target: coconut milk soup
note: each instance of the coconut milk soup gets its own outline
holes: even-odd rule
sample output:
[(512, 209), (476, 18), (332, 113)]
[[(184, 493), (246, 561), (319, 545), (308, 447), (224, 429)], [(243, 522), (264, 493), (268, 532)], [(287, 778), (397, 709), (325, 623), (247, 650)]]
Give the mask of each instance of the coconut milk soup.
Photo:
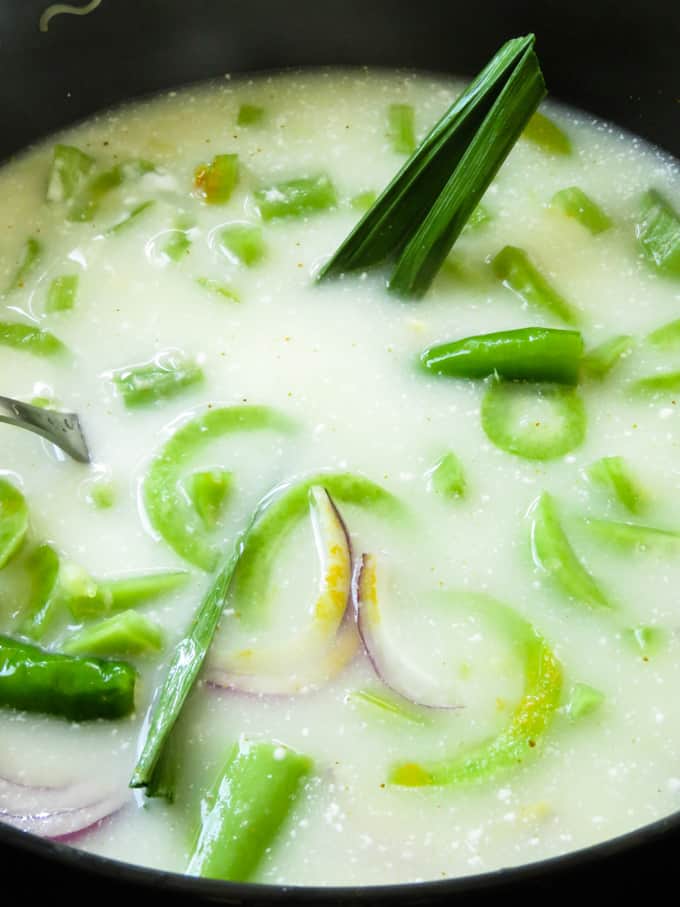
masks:
[[(680, 617), (680, 429), (680, 285), (677, 280), (680, 185), (676, 164), (633, 137), (580, 113), (548, 106), (516, 144), (424, 298), (406, 301), (385, 291), (385, 273), (373, 269), (316, 284), (315, 275), (461, 89), (454, 81), (394, 72), (334, 71), (220, 80), (100, 115), (14, 160), (0, 170), (0, 394), (79, 414), (92, 453), (91, 465), (78, 464), (34, 434), (0, 424), (0, 662), (9, 676), (14, 644), (71, 655), (77, 705), (61, 709), (59, 670), (35, 692), (28, 669), (0, 696), (0, 819), (88, 851), (167, 870), (286, 884), (375, 884), (449, 878), (537, 860), (619, 835), (680, 809)], [(154, 695), (234, 539), (265, 495), (269, 499), (244, 546), (214, 640), (162, 758), (159, 798), (129, 788)], [(578, 367), (578, 378), (514, 382), (496, 365), (472, 378), (444, 374), (423, 351), (465, 338), (530, 327), (558, 329), (570, 350), (549, 346), (545, 368)], [(221, 840), (206, 860), (199, 854), (207, 823)], [(91, 705), (91, 684), (111, 698)], [(77, 673), (93, 662), (94, 680)]]

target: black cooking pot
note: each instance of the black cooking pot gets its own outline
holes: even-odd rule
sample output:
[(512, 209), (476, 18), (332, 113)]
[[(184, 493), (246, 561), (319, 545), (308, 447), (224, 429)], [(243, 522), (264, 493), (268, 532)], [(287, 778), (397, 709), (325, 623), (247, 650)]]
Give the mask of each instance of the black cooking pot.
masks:
[[(537, 34), (537, 48), (552, 96), (624, 126), (680, 157), (680, 4), (675, 0), (346, 0), (105, 0), (87, 17), (58, 16), (45, 34), (38, 31), (38, 20), (49, 0), (0, 0), (0, 160), (50, 132), (126, 99), (229, 72), (331, 64), (366, 64), (474, 74), (506, 38), (532, 31)], [(3, 889), (30, 903), (57, 896), (72, 903), (98, 902), (103, 897), (132, 897), (163, 904), (223, 903), (235, 905), (296, 904), (424, 907), (461, 899), (466, 903), (497, 902), (501, 899), (570, 895), (579, 899), (649, 897), (673, 886), (680, 843), (680, 814), (596, 847), (537, 864), (459, 880), (377, 888), (301, 889), (220, 883), (162, 873), (98, 858), (0, 825), (0, 861)], [(563, 781), (578, 786), (578, 776)]]

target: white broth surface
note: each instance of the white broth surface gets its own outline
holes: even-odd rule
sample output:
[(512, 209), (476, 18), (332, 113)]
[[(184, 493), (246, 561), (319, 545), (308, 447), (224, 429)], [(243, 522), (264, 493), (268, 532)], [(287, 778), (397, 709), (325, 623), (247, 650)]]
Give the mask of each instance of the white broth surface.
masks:
[[(75, 847), (131, 862), (184, 873), (190, 860), (203, 797), (238, 739), (279, 742), (310, 757), (314, 769), (253, 878), (258, 882), (309, 885), (384, 884), (465, 876), (554, 856), (620, 835), (680, 809), (680, 540), (621, 549), (590, 531), (585, 517), (680, 531), (680, 386), (655, 394), (634, 393), (636, 379), (680, 368), (680, 346), (649, 344), (648, 333), (680, 316), (680, 283), (652, 268), (635, 238), (641, 195), (652, 187), (680, 206), (678, 166), (642, 141), (580, 113), (548, 105), (547, 114), (571, 137), (572, 154), (554, 154), (524, 138), (518, 142), (482, 200), (489, 219), (465, 230), (425, 298), (407, 302), (387, 293), (382, 270), (314, 284), (314, 276), (360, 217), (358, 195), (383, 189), (405, 159), (387, 135), (390, 104), (412, 105), (419, 140), (460, 92), (460, 84), (423, 75), (356, 70), (265, 76), (193, 87), (102, 114), (13, 160), (0, 170), (0, 317), (53, 333), (68, 349), (60, 356), (39, 356), (0, 342), (0, 394), (78, 412), (92, 452), (91, 466), (75, 463), (37, 436), (0, 423), (0, 473), (26, 495), (31, 523), (23, 548), (0, 573), (0, 633), (19, 638), (27, 600), (26, 564), (32, 546), (50, 542), (62, 560), (99, 579), (164, 570), (188, 570), (188, 582), (136, 608), (163, 632), (162, 653), (128, 658), (139, 671), (136, 712), (130, 718), (78, 722), (0, 707), (0, 777), (28, 787), (62, 787), (82, 780), (120, 791), (123, 808), (72, 840)], [(376, 510), (336, 502), (351, 535), (353, 555), (372, 552), (383, 573), (381, 612), (391, 670), (417, 701), (433, 690), (456, 709), (415, 709), (417, 721), (362, 700), (356, 691), (389, 694), (364, 653), (308, 689), (303, 664), (290, 655), (291, 640), (307, 626), (321, 577), (310, 521), (305, 517), (277, 549), (260, 623), (242, 621), (237, 594), (231, 595), (208, 658), (208, 670), (229, 654), (267, 644), (303, 688), (259, 696), (198, 681), (174, 732), (177, 784), (174, 804), (128, 790), (148, 710), (171, 654), (210, 584), (210, 574), (180, 556), (155, 529), (145, 506), (144, 481), (153, 458), (182, 423), (220, 407), (269, 406), (291, 421), (291, 428), (235, 432), (205, 443), (179, 470), (182, 481), (198, 470), (229, 471), (233, 479), (210, 543), (223, 551), (267, 491), (320, 472), (358, 473), (395, 495), (407, 515), (393, 519)], [(480, 409), (490, 382), (424, 374), (418, 355), (433, 343), (528, 326), (570, 327), (545, 309), (524, 302), (495, 276), (489, 261), (505, 246), (519, 246), (572, 307), (587, 350), (619, 334), (635, 340), (603, 380), (585, 379), (577, 389), (586, 411), (584, 442), (555, 459), (531, 460), (500, 450), (483, 431)], [(515, 638), (474, 602), (445, 592), (459, 589), (503, 602), (532, 625), (562, 667), (562, 685), (546, 726), (519, 761), (471, 782), (409, 787), (389, 782), (395, 764), (424, 765), (451, 758), (503, 733), (523, 695), (525, 666)], [(154, 166), (104, 193), (91, 221), (68, 220), (65, 202), (45, 200), (55, 141), (78, 147), (102, 170), (139, 158)], [(597, 608), (572, 597), (532, 554), (530, 539), (538, 499), (549, 492), (571, 546), (612, 607)], [(167, 353), (200, 365), (204, 379), (145, 405), (127, 407), (112, 374)], [(254, 191), (285, 180), (324, 174), (335, 186), (336, 204), (304, 216), (262, 220)], [(644, 505), (635, 516), (586, 470), (602, 457), (621, 457), (644, 493)], [(225, 203), (207, 203), (194, 183), (195, 169), (226, 153), (238, 155), (238, 183)], [(549, 202), (558, 190), (577, 185), (607, 213), (613, 225), (596, 235)], [(223, 232), (234, 225), (256, 225), (262, 248), (248, 265), (225, 246)], [(455, 453), (465, 477), (462, 495), (438, 492), (432, 471), (447, 452)], [(39, 644), (59, 652), (82, 623), (62, 605)], [(54, 311), (47, 298), (55, 277), (78, 275), (72, 307)], [(20, 280), (12, 280), (29, 236), (39, 241), (41, 254)], [(573, 713), (578, 684), (602, 693), (588, 714)], [(238, 126), (242, 104), (263, 110)]]

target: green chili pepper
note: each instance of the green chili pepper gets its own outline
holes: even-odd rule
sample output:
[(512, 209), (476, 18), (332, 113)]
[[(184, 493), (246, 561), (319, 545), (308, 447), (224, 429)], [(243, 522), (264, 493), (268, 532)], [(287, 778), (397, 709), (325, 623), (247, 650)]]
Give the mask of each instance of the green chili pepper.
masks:
[(0, 477), (0, 570), (13, 558), (22, 545), (28, 530), (28, 506), (22, 493), (7, 479)]
[(302, 177), (261, 187), (254, 192), (255, 198), (260, 215), (265, 222), (279, 218), (302, 217), (332, 208), (337, 204), (336, 191), (329, 177), (325, 173), (314, 177)]
[(554, 718), (560, 702), (562, 683), (562, 672), (560, 664), (546, 642), (531, 625), (510, 608), (485, 596), (466, 593), (465, 597), (478, 609), (489, 615), (496, 626), (513, 645), (522, 661), (524, 673), (524, 691), (507, 727), (495, 737), (458, 755), (435, 762), (403, 762), (392, 767), (389, 776), (390, 783), (406, 787), (427, 786), (457, 786), (488, 781), (502, 772), (518, 769), (538, 752), (543, 738)]
[(578, 314), (533, 264), (524, 250), (513, 246), (505, 246), (492, 261), (492, 266), (495, 276), (524, 302), (529, 305), (544, 309), (567, 323), (576, 323), (579, 319)]
[(212, 441), (233, 433), (267, 430), (289, 433), (294, 429), (293, 423), (271, 408), (255, 406), (236, 406), (209, 410), (186, 423), (172, 436), (152, 463), (143, 485), (144, 502), (152, 526), (180, 556), (205, 570), (213, 570), (220, 555), (204, 529), (199, 515), (184, 499), (180, 485), (181, 473), (201, 449)]
[(168, 256), (171, 260), (176, 262), (180, 260), (189, 252), (192, 242), (190, 231), (195, 223), (193, 219), (185, 215), (177, 216), (174, 227), (170, 232), (169, 237), (163, 248), (164, 254)]
[(122, 397), (126, 407), (133, 408), (144, 406), (173, 397), (191, 387), (204, 381), (203, 371), (194, 359), (180, 352), (158, 354), (153, 360), (115, 371), (112, 375), (113, 384)]
[(531, 531), (531, 548), (533, 560), (537, 567), (549, 575), (567, 596), (579, 604), (595, 608), (610, 608), (611, 604), (593, 577), (586, 569), (576, 555), (560, 523), (556, 508), (552, 497), (545, 491), (541, 496), (532, 514)]
[(35, 327), (15, 322), (8, 322), (0, 321), (0, 344), (17, 350), (39, 356), (48, 357), (60, 355), (66, 351), (64, 344), (53, 334)]
[(47, 652), (35, 646), (22, 643), (5, 636), (0, 636), (0, 706), (55, 715), (74, 721), (83, 721), (101, 718), (110, 719), (125, 717), (133, 711), (136, 674), (133, 667), (124, 662), (89, 659)]
[(187, 871), (191, 875), (233, 881), (246, 881), (252, 878), (265, 854), (269, 849), (290, 813), (304, 781), (312, 768), (311, 760), (280, 744), (243, 742), (231, 750), (218, 782), (202, 804), (202, 824)]
[(72, 564), (66, 564), (62, 569), (60, 580), (60, 596), (76, 620), (82, 621), (129, 609), (157, 598), (174, 590), (188, 581), (190, 575), (185, 571), (161, 571), (119, 578), (95, 580), (81, 568)]
[(661, 274), (672, 277), (680, 277), (680, 217), (665, 197), (655, 189), (651, 189), (644, 194), (641, 204), (641, 215), (636, 227), (636, 235), (644, 256)]
[(527, 139), (543, 151), (547, 153), (563, 156), (571, 155), (573, 149), (571, 141), (567, 133), (552, 120), (540, 112), (535, 112), (529, 121), (522, 134), (523, 138)]
[(632, 513), (638, 513), (645, 508), (646, 496), (623, 457), (616, 456), (612, 457), (605, 457), (593, 463), (587, 468), (586, 473), (590, 480), (600, 485), (607, 490), (628, 510)]
[(239, 163), (237, 154), (222, 154), (214, 157), (210, 164), (202, 165), (195, 170), (194, 183), (199, 193), (208, 204), (224, 204), (229, 200), (239, 180)]
[(53, 159), (48, 179), (46, 196), (48, 201), (53, 202), (69, 201), (83, 185), (85, 179), (92, 169), (95, 162), (93, 158), (76, 147), (62, 144), (55, 144), (53, 151)]
[(419, 357), (424, 370), (440, 375), (465, 378), (483, 378), (493, 374), (504, 378), (575, 385), (578, 381), (579, 366), (583, 348), (583, 341), (579, 332), (538, 327), (531, 327), (469, 337), (428, 348)]
[(612, 225), (612, 220), (602, 209), (598, 204), (579, 188), (574, 186), (559, 191), (551, 198), (551, 207), (560, 209), (565, 215), (576, 220), (592, 234), (596, 235), (609, 229)]
[(615, 366), (633, 350), (635, 343), (634, 337), (628, 335), (618, 335), (602, 343), (586, 353), (582, 361), (582, 369), (586, 377), (600, 380), (604, 379)]
[(449, 451), (439, 461), (431, 473), (431, 482), (433, 490), (442, 497), (453, 498), (461, 497), (465, 494), (466, 484), (464, 471), (460, 460), (453, 452)]
[(416, 147), (415, 128), (415, 115), (413, 107), (407, 104), (392, 104), (388, 106), (387, 117), (387, 134), (392, 148), (396, 153), (408, 155), (412, 154)]
[(92, 626), (83, 628), (64, 641), (62, 648), (65, 653), (71, 655), (123, 656), (130, 657), (158, 653), (163, 647), (163, 634), (157, 625), (131, 609), (114, 615)]
[(79, 281), (78, 275), (71, 274), (56, 277), (51, 282), (48, 290), (45, 308), (46, 312), (51, 313), (70, 310), (74, 307)]

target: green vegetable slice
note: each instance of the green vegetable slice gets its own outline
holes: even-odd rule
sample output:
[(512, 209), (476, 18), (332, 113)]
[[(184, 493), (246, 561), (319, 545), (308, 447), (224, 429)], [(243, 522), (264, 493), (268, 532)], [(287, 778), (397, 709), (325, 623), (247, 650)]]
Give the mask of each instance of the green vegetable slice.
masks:
[(22, 250), (20, 258), (15, 271), (6, 288), (4, 293), (9, 293), (23, 287), (42, 257), (43, 251), (43, 246), (41, 242), (33, 237), (29, 237), (26, 241)]
[(218, 523), (226, 502), (233, 491), (234, 478), (233, 473), (222, 470), (209, 470), (192, 473), (188, 485), (188, 493), (192, 504), (203, 525), (206, 530), (214, 529)]
[(577, 447), (584, 441), (586, 430), (586, 417), (583, 402), (576, 390), (553, 384), (530, 384), (493, 380), (482, 401), (481, 414), (482, 426), (489, 440), (502, 450), (525, 459), (546, 460), (561, 457)]
[(189, 251), (192, 245), (191, 230), (195, 225), (195, 221), (186, 215), (179, 215), (174, 222), (174, 227), (169, 231), (169, 235), (167, 241), (163, 247), (163, 253), (174, 262), (180, 261)]
[(64, 344), (55, 336), (51, 333), (32, 326), (14, 322), (0, 321), (0, 344), (22, 352), (44, 357), (50, 357), (63, 354), (66, 350)]
[(311, 760), (281, 744), (241, 741), (230, 753), (218, 781), (202, 803), (202, 823), (187, 871), (191, 875), (231, 881), (247, 881), (252, 878), (265, 854), (270, 848), (292, 809), (305, 779), (313, 768)]
[(585, 376), (597, 380), (603, 380), (616, 365), (631, 352), (635, 344), (634, 338), (629, 335), (617, 335), (602, 343), (586, 353), (582, 362), (582, 369)]
[(266, 221), (282, 218), (297, 218), (327, 210), (336, 206), (337, 202), (336, 191), (329, 177), (325, 173), (312, 177), (301, 177), (261, 187), (254, 192), (258, 210), (262, 219)]
[(644, 257), (662, 274), (672, 277), (680, 277), (680, 217), (667, 199), (658, 190), (650, 189), (644, 195), (641, 202), (640, 218), (636, 226), (636, 235)]
[(49, 544), (43, 544), (31, 552), (26, 561), (26, 568), (30, 578), (30, 588), (27, 605), (23, 610), (18, 632), (23, 635), (36, 640), (41, 640), (49, 628), (59, 603), (57, 591), (60, 563), (59, 555)]
[(551, 207), (559, 209), (567, 216), (576, 220), (592, 234), (596, 235), (605, 231), (612, 226), (612, 220), (597, 203), (578, 187), (574, 186), (559, 191), (551, 198)]
[(115, 371), (112, 375), (112, 381), (127, 408), (145, 406), (173, 397), (204, 380), (203, 371), (194, 359), (183, 353), (171, 351), (157, 355), (153, 360)]
[(22, 493), (7, 479), (0, 477), (0, 570), (14, 557), (22, 545), (28, 530), (28, 506)]
[(647, 337), (647, 341), (653, 345), (663, 349), (676, 348), (680, 345), (680, 319), (675, 319), (661, 326), (652, 332)]
[(571, 721), (577, 721), (594, 713), (600, 709), (604, 703), (605, 697), (601, 691), (585, 683), (576, 683), (571, 690), (565, 711), (568, 717)]
[(533, 512), (530, 532), (532, 557), (535, 565), (550, 576), (565, 594), (569, 598), (577, 603), (594, 608), (610, 608), (611, 604), (593, 577), (586, 569), (576, 555), (562, 527), (553, 499), (548, 493), (543, 492)]
[(99, 209), (102, 202), (111, 192), (127, 182), (137, 180), (146, 174), (154, 171), (156, 167), (151, 163), (142, 159), (132, 159), (115, 165), (108, 170), (98, 172), (91, 176), (73, 196), (69, 201), (68, 210), (68, 219), (76, 222), (87, 222), (92, 220)]
[(257, 105), (247, 104), (242, 104), (239, 108), (237, 116), (237, 126), (250, 126), (259, 125), (264, 118), (265, 111), (263, 107)]
[(94, 625), (83, 628), (66, 639), (62, 647), (65, 653), (71, 655), (93, 655), (106, 657), (115, 656), (135, 657), (157, 653), (163, 648), (163, 635), (159, 626), (131, 609), (114, 615)]
[(604, 542), (628, 550), (634, 550), (642, 552), (654, 550), (672, 552), (680, 551), (680, 531), (660, 529), (628, 522), (589, 518), (585, 518), (583, 522), (590, 532)]
[(210, 442), (233, 433), (268, 430), (289, 434), (294, 428), (293, 423), (272, 408), (255, 406), (236, 406), (209, 410), (194, 418), (177, 430), (153, 461), (143, 484), (144, 502), (151, 525), (179, 555), (195, 565), (209, 571), (215, 568), (219, 553), (204, 529), (201, 519), (194, 509), (187, 504), (182, 493), (180, 482), (184, 470), (195, 456)]
[(646, 504), (646, 495), (623, 457), (619, 456), (603, 457), (589, 466), (586, 471), (588, 478), (604, 488), (630, 512), (636, 514), (643, 510)]
[(203, 288), (232, 302), (240, 302), (240, 297), (232, 287), (217, 280), (205, 277), (200, 277), (196, 279), (196, 283)]
[(420, 361), (424, 369), (435, 374), (463, 378), (484, 378), (494, 374), (507, 379), (553, 382), (573, 385), (578, 382), (580, 360), (584, 344), (579, 332), (538, 327), (531, 327), (475, 336), (430, 347), (421, 354)]
[(495, 275), (504, 285), (528, 305), (543, 309), (570, 324), (576, 323), (579, 319), (576, 311), (547, 280), (531, 261), (523, 249), (512, 246), (505, 246), (495, 257), (492, 262), (492, 268)]
[(76, 147), (62, 144), (55, 144), (53, 151), (53, 158), (49, 175), (46, 194), (47, 200), (51, 202), (63, 202), (68, 201), (76, 195), (93, 167), (95, 162), (93, 158)]
[(634, 394), (654, 397), (669, 394), (675, 394), (680, 392), (680, 370), (675, 371), (660, 372), (637, 380), (632, 383), (631, 388)]
[(211, 163), (202, 165), (196, 168), (194, 175), (194, 185), (202, 199), (209, 204), (225, 204), (231, 197), (239, 179), (239, 163), (237, 154), (222, 154), (214, 157)]
[(118, 221), (106, 230), (106, 236), (115, 236), (126, 230), (138, 220), (143, 213), (153, 207), (156, 203), (152, 200), (147, 200), (135, 206)]
[(220, 241), (221, 245), (233, 259), (247, 267), (251, 267), (259, 263), (265, 255), (266, 248), (260, 227), (250, 224), (233, 224), (223, 229), (220, 233)]
[(63, 275), (54, 278), (51, 282), (48, 290), (45, 309), (47, 313), (51, 313), (71, 310), (74, 306), (78, 288), (79, 280), (78, 275)]
[(413, 107), (407, 104), (392, 104), (388, 106), (387, 117), (387, 134), (392, 148), (396, 153), (410, 155), (416, 149), (415, 126), (415, 115)]
[(513, 644), (523, 664), (524, 674), (524, 690), (507, 727), (496, 736), (473, 748), (436, 762), (402, 762), (392, 767), (389, 776), (389, 783), (407, 787), (430, 786), (457, 786), (488, 781), (503, 772), (516, 770), (536, 754), (555, 716), (560, 700), (562, 685), (562, 670), (559, 662), (542, 636), (514, 610), (488, 597), (464, 592), (457, 595), (469, 599), (470, 605), (489, 614), (498, 628)]
[(431, 484), (434, 491), (443, 497), (450, 498), (464, 497), (466, 486), (466, 481), (463, 467), (458, 457), (449, 450), (439, 461), (431, 473)]
[(129, 576), (96, 580), (80, 567), (71, 563), (63, 564), (60, 576), (60, 599), (69, 609), (73, 617), (79, 621), (83, 621), (132, 608), (148, 602), (174, 590), (187, 582), (190, 575), (185, 571), (158, 571)]
[(571, 155), (573, 149), (569, 135), (551, 119), (540, 112), (536, 112), (529, 121), (522, 134), (523, 138), (529, 141), (546, 153), (562, 156)]
[(388, 695), (381, 691), (370, 689), (353, 690), (348, 695), (348, 700), (362, 706), (367, 706), (373, 711), (377, 709), (389, 716), (413, 724), (426, 726), (430, 723), (429, 716), (424, 708), (419, 708), (407, 700), (394, 694)]

